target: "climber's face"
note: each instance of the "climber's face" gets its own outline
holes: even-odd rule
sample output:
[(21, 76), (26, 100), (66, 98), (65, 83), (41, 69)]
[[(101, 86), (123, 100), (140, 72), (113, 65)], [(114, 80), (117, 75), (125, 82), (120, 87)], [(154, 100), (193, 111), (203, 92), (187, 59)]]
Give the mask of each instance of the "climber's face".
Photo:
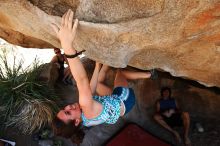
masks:
[(80, 105), (77, 103), (73, 103), (75, 104), (71, 104), (64, 107), (64, 109), (60, 110), (57, 115), (57, 117), (65, 123), (69, 123), (69, 121), (75, 121), (76, 125), (76, 126), (80, 123), (81, 119), (81, 112)]

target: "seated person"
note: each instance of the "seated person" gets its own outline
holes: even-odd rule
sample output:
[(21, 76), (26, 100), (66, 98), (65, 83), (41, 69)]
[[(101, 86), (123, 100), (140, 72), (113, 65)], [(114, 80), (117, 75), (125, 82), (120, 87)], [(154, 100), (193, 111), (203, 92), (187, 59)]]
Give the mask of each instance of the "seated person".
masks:
[(72, 85), (73, 84), (72, 81), (73, 77), (71, 73), (71, 71), (69, 67), (69, 66), (65, 68), (64, 71), (64, 75), (63, 80), (62, 78), (63, 83), (67, 85), (68, 84)]
[(179, 133), (172, 128), (178, 126), (183, 126), (184, 128), (184, 141), (185, 145), (191, 145), (191, 142), (188, 136), (190, 124), (190, 118), (188, 112), (181, 112), (179, 109), (177, 102), (174, 98), (171, 98), (171, 90), (169, 87), (165, 87), (161, 89), (161, 99), (156, 102), (156, 113), (154, 116), (154, 118), (156, 121), (158, 123), (173, 134), (174, 134), (175, 137), (178, 143), (182, 142), (181, 141), (181, 139)]
[(52, 58), (51, 63), (55, 63), (56, 64), (58, 69), (59, 69), (59, 80), (61, 80), (65, 83), (63, 84), (72, 84), (71, 78), (72, 80), (72, 75), (69, 67), (64, 68), (66, 67), (64, 67), (65, 61), (68, 65), (68, 62), (64, 54), (62, 54), (60, 49), (58, 48), (54, 48), (54, 52), (56, 55)]

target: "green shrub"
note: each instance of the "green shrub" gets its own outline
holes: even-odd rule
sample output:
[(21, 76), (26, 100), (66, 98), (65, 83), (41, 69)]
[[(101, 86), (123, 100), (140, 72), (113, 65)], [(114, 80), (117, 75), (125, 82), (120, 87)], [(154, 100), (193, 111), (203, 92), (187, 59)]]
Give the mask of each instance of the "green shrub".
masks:
[(23, 64), (21, 60), (18, 61), (14, 55), (14, 64), (10, 66), (7, 59), (7, 54), (5, 50), (0, 49), (4, 51), (0, 55), (0, 64), (1, 62), (0, 69), (0, 111), (1, 127), (7, 128), (9, 126), (14, 126), (20, 130), (23, 133), (29, 134), (36, 130), (39, 130), (41, 127), (51, 123), (52, 122), (53, 114), (57, 111), (57, 106), (54, 101), (56, 100), (56, 96), (54, 92), (46, 83), (39, 80), (38, 76), (41, 71), (41, 68), (36, 58), (32, 65), (24, 69), (22, 68), (22, 64)]

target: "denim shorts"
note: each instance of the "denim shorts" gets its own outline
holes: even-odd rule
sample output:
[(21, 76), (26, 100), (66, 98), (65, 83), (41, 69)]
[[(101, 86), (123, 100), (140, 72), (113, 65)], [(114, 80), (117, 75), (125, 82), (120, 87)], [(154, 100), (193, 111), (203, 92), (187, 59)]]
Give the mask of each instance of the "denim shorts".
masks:
[(132, 88), (120, 87), (116, 87), (115, 89), (114, 87), (113, 94), (113, 95), (117, 95), (118, 98), (122, 101), (123, 101), (123, 102), (125, 106), (125, 113), (124, 115), (128, 113), (133, 107), (135, 104), (135, 96), (134, 92)]
[(181, 118), (182, 113), (174, 113), (174, 115), (173, 113), (171, 117), (167, 117), (163, 115), (162, 116), (164, 120), (169, 126), (173, 128), (174, 127), (179, 127), (183, 126), (183, 122), (182, 117)]

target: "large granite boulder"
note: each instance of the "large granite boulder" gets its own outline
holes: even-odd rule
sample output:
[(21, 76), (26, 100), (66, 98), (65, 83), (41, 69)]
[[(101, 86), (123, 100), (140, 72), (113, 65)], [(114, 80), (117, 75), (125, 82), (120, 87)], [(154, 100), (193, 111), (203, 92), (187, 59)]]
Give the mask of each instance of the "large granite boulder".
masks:
[(220, 87), (220, 70), (219, 66), (220, 60), (220, 21), (219, 17), (220, 13), (220, 5), (219, 0), (171, 0), (167, 1), (163, 0), (104, 0), (61, 0), (57, 1), (49, 0), (0, 0), (0, 37), (11, 43), (26, 47), (35, 47), (42, 48), (55, 46), (60, 48), (60, 44), (50, 26), (50, 23), (59, 23), (62, 15), (66, 10), (70, 8), (76, 13), (76, 17), (80, 19), (80, 24), (74, 46), (79, 50), (83, 49), (87, 50), (85, 54), (91, 59), (97, 60), (115, 67), (125, 67), (128, 65), (142, 69), (146, 69), (157, 68), (169, 72), (173, 75), (197, 81), (207, 86), (215, 86)]
[[(165, 86), (171, 87), (172, 91), (172, 96), (177, 100), (181, 110), (189, 112), (191, 119), (190, 138), (192, 138), (192, 143), (195, 145), (201, 145), (202, 142), (206, 142), (208, 140), (197, 141), (194, 134), (195, 134), (193, 127), (194, 127), (196, 122), (201, 122), (205, 129), (204, 133), (208, 133), (207, 135), (213, 136), (214, 131), (218, 131), (217, 134), (219, 133), (218, 128), (211, 130), (206, 127), (215, 121), (219, 120), (220, 112), (220, 108), (218, 108), (220, 105), (220, 92), (219, 88), (211, 88), (205, 87), (195, 82), (174, 77), (167, 73), (159, 72), (159, 77), (155, 80), (149, 79), (129, 80), (129, 86), (133, 88), (136, 96), (136, 103), (132, 110), (125, 116), (119, 119), (117, 123), (112, 125), (104, 124), (90, 128), (86, 130), (86, 134), (82, 144), (82, 146), (95, 145), (104, 145), (120, 130), (128, 123), (132, 122), (137, 124), (154, 135), (158, 136), (163, 139), (172, 143), (175, 145), (175, 140), (172, 134), (165, 130), (160, 126), (153, 120), (153, 115), (155, 112), (155, 105), (156, 101), (160, 98), (160, 89)], [(62, 104), (65, 105), (68, 103), (72, 103), (78, 100), (78, 92), (74, 82), (73, 86), (67, 86), (60, 84), (56, 85), (56, 91), (59, 91), (59, 95), (62, 95)], [(95, 65), (94, 61), (88, 60), (90, 59), (83, 58), (82, 61), (89, 77), (89, 79), (91, 78)], [(116, 70), (112, 68), (108, 72), (106, 78), (105, 83), (112, 87), (113, 85)], [(218, 138), (212, 137), (213, 143), (215, 143)], [(211, 120), (207, 124), (204, 119)], [(139, 71), (133, 68), (127, 68), (131, 70)], [(201, 132), (198, 137), (202, 137)], [(179, 131), (182, 132), (181, 128)]]

